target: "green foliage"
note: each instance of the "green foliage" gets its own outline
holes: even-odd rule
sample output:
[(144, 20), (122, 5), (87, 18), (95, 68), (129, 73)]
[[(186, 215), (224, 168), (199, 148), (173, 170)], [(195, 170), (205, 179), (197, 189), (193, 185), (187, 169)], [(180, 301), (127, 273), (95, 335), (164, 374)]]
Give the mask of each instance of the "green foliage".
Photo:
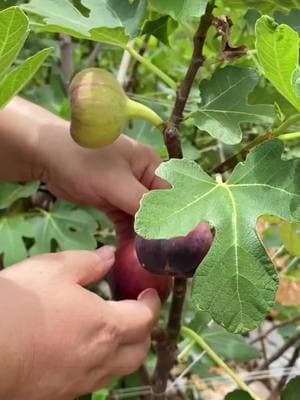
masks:
[(204, 14), (205, 10), (208, 0), (200, 0), (202, 1), (196, 0), (167, 0), (163, 1), (157, 0), (150, 0), (150, 4), (158, 11), (162, 14), (170, 15), (174, 19), (182, 22), (191, 18), (192, 17), (199, 17)]
[(168, 16), (162, 16), (157, 19), (151, 20), (147, 20), (143, 28), (143, 33), (147, 34), (151, 34), (154, 36), (163, 43), (168, 46), (170, 46), (169, 38), (178, 25), (173, 19)]
[(287, 13), (293, 8), (300, 8), (300, 0), (282, 0), (278, 1), (270, 0), (225, 0), (225, 4), (232, 9), (239, 10), (244, 10), (245, 12), (249, 9), (254, 9), (259, 11), (264, 14), (271, 14), (275, 11), (281, 11)]
[[(194, 163), (180, 160), (172, 160), (158, 168), (157, 174), (173, 185), (171, 190), (153, 192), (146, 195), (136, 219), (136, 231), (145, 238), (168, 238), (184, 235), (194, 229), (198, 222), (206, 220), (215, 228), (216, 233), (212, 248), (194, 277), (192, 299), (198, 309), (208, 311), (217, 322), (232, 332), (246, 332), (258, 326), (274, 303), (277, 284), (277, 274), (265, 251), (256, 233), (256, 222), (259, 216), (266, 214), (276, 215), (291, 222), (300, 220), (299, 198), (300, 194), (300, 181), (293, 178), (300, 172), (299, 161), (281, 161), (282, 147), (280, 142), (275, 140), (260, 146), (250, 154), (245, 163), (237, 166), (227, 182), (215, 181)], [(156, 204), (160, 204), (159, 210)]]
[(83, 15), (69, 0), (43, 0), (42, 2), (38, 0), (31, 0), (30, 4), (22, 6), (24, 9), (41, 17), (43, 23), (41, 26), (46, 30), (52, 32), (62, 32), (80, 38), (84, 38), (101, 42), (124, 46), (130, 38), (137, 35), (141, 19), (145, 16), (146, 8), (146, 0), (140, 0), (133, 2), (133, 4), (124, 1), (112, 0), (105, 0), (100, 2), (95, 0), (83, 0), (82, 5), (90, 11), (88, 16)]
[[(15, 201), (27, 197), (35, 193), (38, 187), (37, 183), (33, 182), (25, 185), (21, 185), (13, 183), (2, 183), (0, 186), (0, 197), (1, 199), (0, 208), (10, 207), (9, 212), (0, 214), (0, 253), (4, 253), (4, 266), (9, 266), (26, 258), (28, 254), (33, 255), (41, 254), (53, 251), (53, 249), (62, 250), (94, 250), (97, 246), (97, 242), (95, 236), (100, 224), (102, 228), (109, 227), (108, 222), (103, 218), (103, 214), (96, 210), (92, 209), (82, 209), (72, 204), (61, 201), (57, 201), (50, 210), (41, 209), (32, 209), (30, 213), (23, 212)], [(25, 238), (30, 239), (31, 246), (28, 246), (24, 240)]]
[(300, 391), (300, 377), (296, 377), (290, 381), (284, 390), (281, 397), (281, 400), (298, 400)]
[(33, 234), (32, 226), (25, 220), (24, 216), (20, 215), (9, 214), (0, 218), (0, 235), (1, 239), (0, 244), (0, 253), (4, 253), (4, 265), (8, 266), (20, 261), (24, 260), (28, 255), (26, 247), (23, 238), (31, 238)]
[(11, 99), (26, 85), (28, 81), (32, 79), (32, 78), (48, 56), (52, 50), (49, 49), (44, 49), (28, 59), (21, 65), (8, 74), (0, 83), (0, 105), (2, 106), (6, 105), (9, 101)]
[(51, 49), (44, 49), (28, 59), (22, 64), (9, 72), (8, 71), (12, 64), (15, 60), (24, 44), (28, 34), (29, 23), (27, 18), (23, 12), (17, 7), (12, 7), (0, 12), (0, 98), (0, 108), (6, 105), (10, 99), (20, 91), (34, 75), (43, 63), (50, 53)]
[(85, 210), (76, 208), (74, 205), (58, 201), (50, 211), (41, 210), (41, 214), (31, 219), (35, 240), (35, 244), (31, 247), (30, 252), (31, 255), (46, 253), (51, 251), (51, 244), (53, 239), (57, 243), (60, 250), (79, 250), (81, 249), (92, 250), (96, 248), (96, 241), (94, 237), (97, 228), (97, 224), (90, 214)]
[(215, 324), (213, 326), (204, 328), (201, 332), (201, 336), (212, 349), (221, 357), (225, 360), (230, 360), (238, 362), (246, 362), (255, 359), (259, 358), (260, 352), (252, 346), (248, 344), (242, 336), (234, 334), (228, 332), (223, 328)]
[(106, 400), (109, 396), (109, 390), (107, 389), (103, 389), (99, 391), (98, 392), (93, 394), (91, 399), (94, 400)]
[(0, 184), (0, 210), (8, 207), (17, 200), (19, 199), (28, 197), (35, 193), (38, 188), (39, 184), (38, 182), (30, 182), (26, 184), (22, 185), (15, 183), (9, 182), (5, 183), (5, 182)]
[[(197, 312), (192, 320), (189, 324), (188, 327), (198, 333), (212, 349), (215, 352), (224, 360), (231, 360), (237, 362), (245, 362), (260, 358), (260, 351), (251, 345), (248, 344), (246, 339), (241, 335), (229, 333), (223, 328), (215, 323), (210, 322), (211, 319), (208, 313), (201, 312)], [(202, 366), (206, 364), (212, 366), (213, 364), (207, 356), (206, 354), (202, 360)]]
[(19, 0), (2, 0), (2, 2), (0, 4), (0, 10), (2, 10), (9, 7), (17, 5), (17, 2), (18, 4)]
[(236, 391), (229, 393), (225, 398), (225, 400), (252, 400), (252, 397), (246, 392), (242, 390), (236, 390)]
[(126, 134), (139, 142), (150, 146), (155, 149), (158, 154), (162, 157), (167, 157), (167, 151), (163, 141), (163, 137), (159, 134), (155, 128), (149, 127), (148, 123), (144, 121), (136, 120), (138, 121), (132, 121), (129, 125), (125, 130)]
[(1, 30), (0, 31), (0, 79), (4, 75), (18, 55), (28, 35), (28, 20), (24, 13), (20, 9), (16, 7), (12, 7), (0, 13)]
[(299, 40), (298, 33), (286, 25), (279, 25), (271, 18), (267, 16), (263, 16), (258, 21), (256, 27), (256, 33), (257, 37), (256, 46), (258, 58), (261, 65), (263, 67), (266, 78), (270, 80), (273, 86), (300, 112), (300, 100), (296, 94), (295, 89), (292, 82), (295, 71), (297, 71), (299, 63)]
[(258, 77), (255, 70), (246, 68), (229, 67), (217, 71), (209, 81), (205, 80), (200, 85), (201, 104), (198, 111), (191, 115), (193, 117), (198, 128), (207, 131), (214, 137), (227, 144), (232, 144), (239, 143), (242, 138), (241, 123), (248, 122), (270, 126), (274, 119), (274, 110), (272, 106), (268, 105), (251, 105), (247, 104), (247, 98), (250, 93), (258, 83)]
[(298, 223), (291, 224), (287, 223), (284, 223), (280, 224), (280, 232), (282, 241), (284, 245), (290, 254), (296, 256), (300, 257), (300, 224)]
[[(205, 172), (231, 156), (266, 130), (271, 131), (300, 109), (299, 60), (300, 0), (216, 0), (215, 16), (228, 16), (234, 22), (230, 30), (224, 25), (210, 28), (204, 46), (205, 63), (198, 74), (186, 108), (181, 130), (184, 157), (201, 165), (185, 160), (169, 162), (160, 167), (159, 174), (175, 185), (170, 191), (154, 192), (146, 196), (136, 222), (139, 233), (151, 237), (168, 237), (185, 234), (201, 220), (208, 220), (216, 231), (215, 243), (194, 278), (192, 301), (187, 296), (184, 323), (199, 333), (222, 359), (236, 363), (259, 359), (260, 352), (248, 344), (248, 338), (228, 332), (216, 323), (209, 323), (212, 317), (232, 332), (245, 332), (258, 326), (274, 303), (278, 276), (256, 231), (257, 217), (267, 212), (289, 221), (283, 222), (274, 219), (264, 240), (265, 246), (278, 248), (283, 241), (287, 263), (299, 256), (299, 161), (300, 151), (299, 140), (285, 141), (284, 151), (278, 141), (267, 143), (253, 151), (244, 164), (239, 164), (226, 182)], [(196, 31), (200, 15), (204, 13), (208, 0), (148, 0), (42, 0), (6, 0), (0, 6), (0, 39), (0, 107), (4, 105), (36, 74), (22, 95), (67, 119), (69, 114), (67, 88), (62, 76), (64, 66), (62, 44), (57, 33), (72, 35), (72, 61), (75, 72), (89, 65), (104, 67), (117, 75), (124, 48), (135, 38), (134, 48), (144, 54), (138, 61), (133, 53), (126, 73), (130, 95), (147, 103), (168, 120), (174, 106), (176, 88), (185, 76), (193, 51), (193, 36)], [(84, 208), (52, 198), (49, 205), (36, 204), (35, 200), (41, 193), (38, 182), (26, 183), (0, 183), (0, 254), (6, 267), (31, 255), (70, 249), (92, 249), (103, 243), (115, 243), (113, 227), (102, 212), (91, 208)], [(168, 158), (162, 135), (141, 121), (135, 121), (125, 129), (129, 136), (152, 147), (163, 159)], [(115, 387), (127, 388), (142, 385), (135, 376), (119, 380), (112, 386), (85, 397), (95, 400), (107, 399)], [(225, 39), (228, 46), (245, 45), (250, 49), (247, 54), (225, 62), (221, 56)], [(276, 304), (272, 310), (280, 321), (299, 315), (299, 309)], [(213, 362), (205, 355), (190, 371), (210, 376)], [(299, 390), (299, 378), (291, 381), (281, 400), (296, 400)], [(170, 89), (163, 84), (153, 64), (176, 82)], [(277, 331), (286, 339), (297, 333), (297, 325), (291, 324)], [(226, 400), (250, 400), (248, 393), (238, 390), (226, 396)], [(29, 36), (28, 18), (16, 5), (20, 5), (30, 14), (32, 31)], [(287, 132), (300, 132), (299, 122), (285, 127)], [(52, 55), (40, 70), (36, 72), (50, 52), (43, 47), (55, 47)], [(299, 271), (295, 268), (287, 274), (294, 280)], [(199, 347), (193, 345), (191, 355), (200, 355)], [(148, 359), (149, 369), (153, 369), (153, 353)], [(187, 395), (194, 400), (199, 398), (199, 392)], [(202, 321), (203, 313), (199, 309), (208, 311)], [(103, 172), (99, 170), (99, 179), (103, 179)], [(163, 320), (169, 304), (163, 310)]]
[(299, 24), (300, 18), (300, 10), (294, 9), (292, 9), (289, 13), (288, 15), (281, 13), (277, 12), (276, 14), (275, 12), (276, 21), (280, 24), (284, 24), (288, 25), (298, 32), (300, 32), (300, 22)]

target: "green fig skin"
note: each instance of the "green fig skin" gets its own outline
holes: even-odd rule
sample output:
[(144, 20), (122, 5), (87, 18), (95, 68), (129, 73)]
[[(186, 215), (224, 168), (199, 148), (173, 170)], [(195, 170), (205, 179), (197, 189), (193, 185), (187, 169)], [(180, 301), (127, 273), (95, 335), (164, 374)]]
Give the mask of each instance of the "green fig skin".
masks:
[(73, 79), (70, 86), (71, 112), (71, 135), (75, 142), (83, 147), (90, 148), (97, 148), (106, 146), (112, 144), (121, 134), (128, 120), (135, 119), (144, 119), (158, 128), (163, 122), (159, 116), (149, 108), (128, 98), (119, 83), (113, 75), (105, 70), (97, 68), (88, 68), (78, 73)]
[(71, 136), (81, 147), (94, 148), (103, 147), (111, 144), (119, 137), (126, 123), (126, 108), (127, 98), (124, 92), (112, 74), (104, 70), (95, 68), (91, 68), (82, 71), (75, 76), (70, 86), (71, 108)]

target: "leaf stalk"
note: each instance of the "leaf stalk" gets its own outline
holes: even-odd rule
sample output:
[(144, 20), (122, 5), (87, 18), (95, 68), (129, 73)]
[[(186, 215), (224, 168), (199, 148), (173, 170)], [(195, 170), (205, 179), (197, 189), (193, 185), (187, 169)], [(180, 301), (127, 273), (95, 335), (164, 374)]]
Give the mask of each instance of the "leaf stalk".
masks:
[(128, 44), (128, 45), (123, 48), (128, 51), (134, 59), (138, 61), (151, 71), (156, 75), (171, 88), (175, 90), (176, 90), (177, 86), (176, 82), (148, 59), (142, 55), (137, 52), (132, 46)]
[(203, 338), (191, 329), (187, 327), (183, 326), (181, 330), (182, 334), (187, 336), (194, 340), (207, 354), (215, 363), (217, 365), (221, 368), (230, 376), (240, 389), (245, 391), (255, 400), (262, 400), (257, 396), (256, 396), (245, 382), (222, 360), (206, 342)]

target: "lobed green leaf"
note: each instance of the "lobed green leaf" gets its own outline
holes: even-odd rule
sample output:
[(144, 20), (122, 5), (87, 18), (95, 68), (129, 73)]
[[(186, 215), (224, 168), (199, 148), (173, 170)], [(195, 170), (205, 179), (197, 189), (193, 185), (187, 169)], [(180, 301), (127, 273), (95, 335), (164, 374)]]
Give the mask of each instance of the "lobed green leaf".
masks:
[(201, 82), (200, 87), (201, 103), (198, 110), (191, 115), (197, 127), (207, 132), (214, 137), (227, 144), (235, 144), (240, 142), (242, 138), (241, 124), (246, 122), (266, 125), (270, 126), (273, 122), (275, 116), (274, 111), (274, 107), (270, 105), (249, 105), (247, 101), (248, 96), (257, 84), (259, 79), (254, 69), (229, 66), (216, 72), (210, 80), (205, 80)]
[(82, 14), (69, 0), (43, 0), (42, 2), (38, 0), (31, 0), (31, 2), (23, 6), (24, 9), (42, 18), (45, 30), (52, 32), (62, 32), (79, 38), (83, 38), (112, 44), (122, 46), (126, 45), (130, 38), (136, 36), (139, 31), (139, 27), (146, 13), (147, 5), (146, 0), (140, 0), (132, 3), (116, 0), (104, 0), (100, 2), (96, 0), (82, 0), (82, 6), (89, 11), (87, 16)]
[(258, 58), (260, 63), (263, 68), (266, 77), (281, 94), (300, 112), (300, 100), (296, 93), (293, 83), (293, 79), (295, 72), (299, 67), (299, 40), (298, 33), (287, 25), (279, 25), (271, 18), (267, 16), (263, 16), (257, 21), (256, 28), (256, 46)]
[(2, 182), (0, 185), (0, 210), (8, 207), (12, 204), (17, 200), (21, 198), (26, 198), (34, 194), (37, 190), (39, 186), (39, 182), (30, 182), (23, 185), (17, 183), (9, 182)]
[(159, 12), (164, 15), (170, 15), (174, 19), (182, 22), (187, 20), (193, 17), (198, 17), (198, 18), (204, 14), (208, 1), (209, 0), (167, 0), (163, 1), (157, 0), (150, 0), (150, 4)]
[(278, 280), (277, 273), (256, 231), (256, 222), (259, 217), (266, 214), (274, 215), (286, 221), (300, 222), (300, 182), (298, 178), (300, 171), (300, 160), (282, 161), (283, 144), (278, 140), (273, 140), (262, 145), (250, 153), (245, 163), (238, 164), (227, 182), (215, 180), (204, 172), (201, 167), (193, 162), (185, 160), (172, 160), (160, 166), (156, 174), (173, 185), (171, 190), (155, 191), (146, 194), (136, 218), (135, 227), (137, 233), (148, 239), (169, 238), (185, 235), (194, 229), (200, 221), (208, 221), (215, 230), (215, 238), (211, 249), (194, 276), (192, 294), (192, 301), (197, 309), (208, 312), (216, 322), (235, 333), (243, 333), (258, 327), (274, 303)]

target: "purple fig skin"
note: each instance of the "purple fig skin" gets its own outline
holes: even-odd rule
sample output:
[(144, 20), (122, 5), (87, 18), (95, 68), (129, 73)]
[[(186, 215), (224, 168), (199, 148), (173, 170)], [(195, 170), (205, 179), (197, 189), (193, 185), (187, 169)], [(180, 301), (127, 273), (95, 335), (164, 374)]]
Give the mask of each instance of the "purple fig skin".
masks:
[(166, 274), (164, 271), (168, 261), (167, 258), (167, 253), (165, 250), (167, 244), (167, 240), (162, 239), (154, 240), (147, 240), (137, 235), (135, 242), (136, 249), (138, 258), (144, 268), (151, 272), (155, 274), (162, 275)]
[(213, 241), (213, 233), (207, 223), (200, 223), (194, 230), (184, 237), (178, 237), (170, 239), (147, 240), (139, 236), (136, 237), (136, 246), (137, 256), (142, 266), (147, 270), (152, 273), (160, 275), (169, 275), (188, 278), (193, 276), (197, 268), (208, 252)]
[(124, 243), (117, 249), (115, 257), (115, 263), (112, 269), (113, 286), (114, 286), (113, 292), (116, 300), (137, 299), (140, 293), (146, 289), (153, 288), (157, 291), (162, 303), (165, 302), (169, 295), (172, 288), (172, 278), (169, 276), (159, 276), (148, 271), (142, 267), (137, 257), (135, 246), (135, 240), (131, 239)]

